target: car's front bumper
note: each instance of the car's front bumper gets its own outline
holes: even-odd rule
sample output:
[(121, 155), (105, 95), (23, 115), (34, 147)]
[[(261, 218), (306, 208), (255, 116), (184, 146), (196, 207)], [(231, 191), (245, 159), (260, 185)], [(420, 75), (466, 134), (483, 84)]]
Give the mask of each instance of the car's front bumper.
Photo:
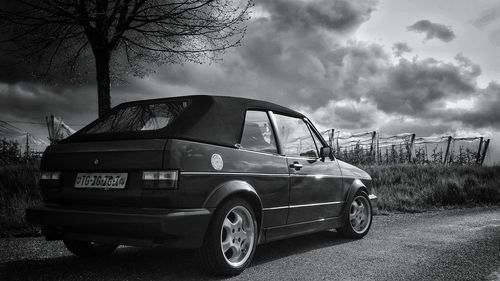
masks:
[(172, 247), (185, 248), (195, 248), (202, 245), (204, 236), (211, 217), (212, 210), (206, 209), (137, 209), (123, 208), (103, 209), (51, 207), (34, 207), (26, 209), (26, 218), (28, 222), (42, 225), (42, 234), (49, 240), (69, 239), (89, 241), (113, 244), (145, 246), (143, 245), (164, 244)]
[(379, 211), (378, 206), (378, 198), (375, 194), (371, 194), (368, 196), (372, 207), (373, 213), (374, 214), (378, 214)]

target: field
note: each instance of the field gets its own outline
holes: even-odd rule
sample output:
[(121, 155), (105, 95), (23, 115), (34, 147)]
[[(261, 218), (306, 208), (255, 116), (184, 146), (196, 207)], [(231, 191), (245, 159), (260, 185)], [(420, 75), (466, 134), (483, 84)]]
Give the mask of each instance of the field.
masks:
[[(362, 168), (372, 175), (375, 191), (379, 199), (378, 206), (382, 213), (399, 212), (418, 212), (440, 208), (469, 207), (487, 205), (500, 205), (500, 166), (488, 167), (470, 166), (417, 165), (402, 164), (398, 165), (366, 166)], [(0, 237), (21, 234), (27, 234), (36, 232), (37, 228), (24, 222), (24, 211), (28, 206), (40, 204), (41, 200), (37, 184), (39, 176), (37, 165), (30, 165), (19, 164), (0, 167)]]

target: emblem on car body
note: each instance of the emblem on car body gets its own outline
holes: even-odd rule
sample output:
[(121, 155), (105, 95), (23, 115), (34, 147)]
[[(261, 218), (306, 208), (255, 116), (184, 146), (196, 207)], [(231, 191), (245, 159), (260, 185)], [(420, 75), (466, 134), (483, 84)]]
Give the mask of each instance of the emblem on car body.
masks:
[(218, 154), (213, 154), (211, 158), (211, 162), (212, 166), (214, 169), (219, 171), (222, 170), (223, 166), (223, 161), (222, 157)]
[(95, 159), (93, 163), (95, 164), (93, 165), (98, 165), (99, 164), (99, 160), (97, 159)]

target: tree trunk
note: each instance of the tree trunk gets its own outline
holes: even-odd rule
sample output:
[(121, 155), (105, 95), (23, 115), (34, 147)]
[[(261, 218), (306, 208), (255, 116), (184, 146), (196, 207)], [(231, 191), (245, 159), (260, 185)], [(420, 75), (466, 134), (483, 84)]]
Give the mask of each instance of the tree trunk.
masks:
[(96, 63), (96, 75), (98, 91), (98, 110), (99, 118), (103, 116), (109, 111), (111, 107), (110, 84), (110, 52), (106, 49), (101, 49), (94, 52)]

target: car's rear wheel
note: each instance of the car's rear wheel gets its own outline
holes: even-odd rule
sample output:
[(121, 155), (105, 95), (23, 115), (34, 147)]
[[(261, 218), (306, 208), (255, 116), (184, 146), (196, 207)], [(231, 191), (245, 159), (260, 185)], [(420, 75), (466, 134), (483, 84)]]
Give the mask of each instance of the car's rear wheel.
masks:
[(250, 204), (245, 200), (238, 198), (233, 198), (222, 204), (215, 213), (212, 221), (209, 227), (202, 247), (200, 251), (201, 260), (206, 270), (215, 274), (220, 275), (234, 276), (242, 272), (251, 262), (257, 242), (258, 230), (254, 212)]
[(368, 232), (371, 226), (372, 220), (372, 207), (368, 195), (363, 191), (358, 191), (350, 202), (348, 211), (346, 216), (346, 220), (344, 226), (336, 230), (343, 236), (347, 238), (353, 238), (358, 239), (364, 237)]
[(64, 240), (63, 242), (68, 250), (72, 253), (80, 257), (87, 258), (100, 257), (110, 255), (117, 247), (117, 245), (102, 244), (93, 242), (82, 241), (74, 240)]

